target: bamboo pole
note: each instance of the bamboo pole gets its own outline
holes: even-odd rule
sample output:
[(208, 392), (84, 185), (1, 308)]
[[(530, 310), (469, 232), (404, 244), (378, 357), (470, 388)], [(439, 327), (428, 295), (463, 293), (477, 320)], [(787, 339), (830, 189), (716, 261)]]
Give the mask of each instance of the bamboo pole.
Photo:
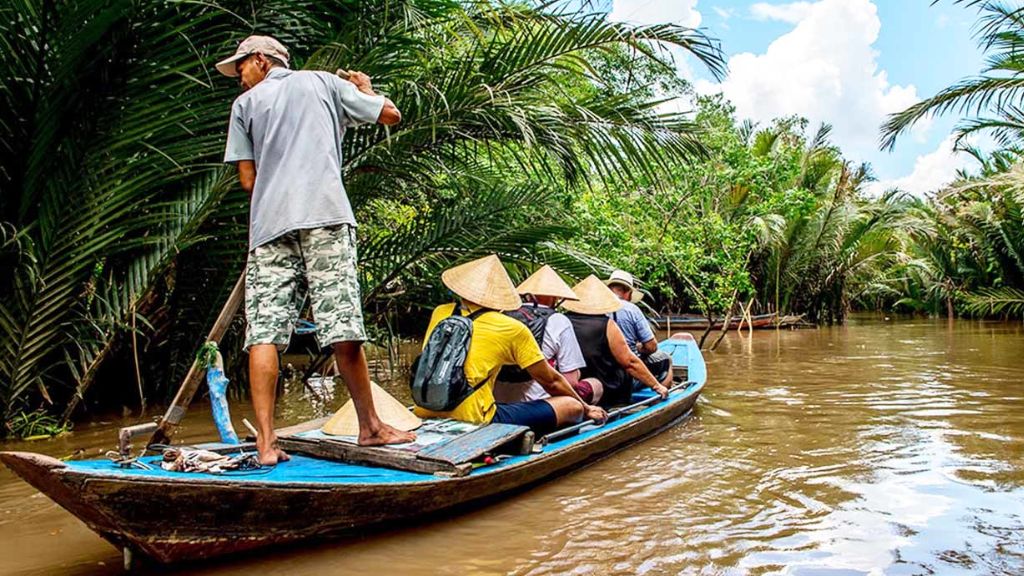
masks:
[[(206, 366), (197, 358), (193, 362), (171, 404), (161, 419), (148, 445), (169, 443), (171, 437), (182, 420), (206, 372)], [(226, 332), (244, 299), (246, 270), (244, 267), (225, 304), (207, 336), (206, 341), (218, 343)]]

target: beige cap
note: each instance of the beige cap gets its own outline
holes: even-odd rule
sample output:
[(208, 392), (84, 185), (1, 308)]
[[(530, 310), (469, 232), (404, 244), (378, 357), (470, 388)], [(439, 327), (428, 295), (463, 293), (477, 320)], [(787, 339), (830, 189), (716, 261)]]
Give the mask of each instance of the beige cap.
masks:
[(630, 301), (635, 304), (640, 302), (644, 296), (642, 292), (636, 287), (633, 275), (623, 270), (615, 270), (605, 282), (606, 285), (610, 286), (614, 284), (618, 284), (627, 287), (632, 291)]
[[(403, 431), (408, 431), (416, 429), (422, 424), (421, 420), (406, 407), (375, 383), (371, 382), (371, 389), (374, 407), (381, 421)], [(323, 425), (322, 430), (324, 434), (338, 436), (357, 436), (359, 432), (358, 420), (353, 401), (349, 400)]]
[(221, 61), (216, 64), (217, 70), (227, 77), (239, 77), (236, 67), (237, 62), (253, 54), (261, 54), (275, 58), (281, 61), (285, 67), (289, 67), (289, 54), (287, 48), (280, 42), (273, 37), (267, 36), (252, 35), (243, 40), (239, 45), (234, 55)]
[(568, 300), (577, 300), (579, 299), (569, 286), (562, 279), (549, 265), (544, 265), (536, 271), (528, 278), (521, 283), (517, 288), (518, 293), (522, 295), (530, 294), (536, 296), (548, 296)]
[(615, 312), (623, 306), (623, 302), (596, 276), (591, 275), (572, 288), (579, 298), (579, 302), (566, 302), (562, 305), (567, 310), (581, 314), (597, 315)]
[(490, 309), (500, 311), (517, 309), (522, 305), (522, 301), (504, 267), (497, 255), (492, 254), (444, 271), (441, 276), (442, 283), (462, 299)]

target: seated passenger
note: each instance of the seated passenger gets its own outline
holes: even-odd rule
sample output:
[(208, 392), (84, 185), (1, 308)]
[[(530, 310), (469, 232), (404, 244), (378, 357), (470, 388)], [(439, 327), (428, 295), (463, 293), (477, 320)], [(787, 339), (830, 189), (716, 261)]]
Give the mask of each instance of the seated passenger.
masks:
[(655, 377), (629, 347), (621, 330), (607, 315), (621, 308), (623, 302), (595, 276), (591, 275), (572, 288), (580, 300), (562, 305), (569, 311), (566, 315), (572, 324), (586, 364), (581, 372), (583, 377), (599, 379), (605, 391), (600, 403), (604, 407), (630, 403), (634, 378), (666, 399), (669, 391)]
[[(517, 287), (517, 291), (527, 301), (519, 309), (505, 314), (524, 323), (530, 330), (547, 362), (567, 380), (586, 403), (595, 403), (600, 400), (602, 389), (600, 383), (595, 379), (580, 380), (580, 370), (585, 364), (571, 324), (564, 315), (554, 310), (561, 300), (578, 300), (572, 290), (550, 266), (544, 265)], [(500, 370), (494, 390), (496, 402), (505, 403), (545, 399), (551, 395), (525, 371), (513, 366), (508, 366)]]
[[(584, 417), (602, 422), (607, 418), (606, 412), (599, 407), (587, 404), (580, 398), (566, 380), (547, 363), (529, 329), (522, 323), (499, 312), (518, 309), (523, 303), (498, 257), (491, 255), (447, 270), (442, 275), (442, 281), (461, 301), (458, 309), (463, 316), (473, 315), (472, 332), (464, 364), (465, 376), (472, 393), (450, 411), (438, 412), (416, 406), (415, 413), (422, 417), (443, 417), (474, 423), (495, 422), (528, 426), (540, 436), (560, 427), (578, 422)], [(515, 365), (527, 371), (552, 397), (528, 402), (496, 403), (493, 390), (497, 375), (503, 365)], [(426, 343), (435, 327), (456, 310), (456, 303), (440, 305), (434, 310), (427, 331)]]
[(605, 284), (624, 302), (622, 308), (612, 314), (612, 318), (622, 331), (628, 345), (644, 362), (651, 373), (665, 386), (670, 385), (672, 372), (672, 359), (666, 352), (658, 350), (656, 337), (646, 317), (637, 305), (643, 298), (643, 293), (635, 287), (634, 275), (621, 270), (615, 270)]

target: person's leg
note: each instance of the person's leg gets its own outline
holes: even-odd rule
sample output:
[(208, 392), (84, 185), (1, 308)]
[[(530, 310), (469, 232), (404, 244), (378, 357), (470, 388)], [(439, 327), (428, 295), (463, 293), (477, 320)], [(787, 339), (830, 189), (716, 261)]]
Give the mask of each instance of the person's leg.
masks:
[[(562, 408), (563, 418), (571, 417), (563, 402), (566, 397), (559, 397), (533, 401), (496, 404), (496, 412), (491, 423), (511, 424), (530, 427), (539, 437), (547, 434), (558, 428), (560, 424), (559, 414), (555, 407), (556, 403)], [(578, 401), (572, 400), (578, 407), (580, 415), (582, 415), (582, 408)]]
[(360, 341), (335, 342), (333, 349), (340, 374), (350, 392), (357, 415), (360, 431), (358, 441), (359, 445), (380, 445), (413, 442), (416, 437), (414, 433), (398, 430), (380, 420), (374, 408), (366, 358)]
[(551, 405), (555, 412), (556, 416), (556, 427), (561, 427), (577, 423), (583, 418), (584, 413), (583, 406), (574, 398), (563, 396), (557, 396), (543, 400)]
[(374, 409), (368, 368), (361, 342), (366, 341), (357, 271), (357, 260), (355, 230), (352, 226), (340, 226), (305, 230), (300, 233), (305, 267), (314, 318), (318, 326), (318, 340), (323, 345), (332, 347), (340, 373), (349, 391), (356, 409), (360, 430), (358, 441), (360, 445), (378, 445), (410, 442), (415, 439), (415, 434), (398, 430), (382, 422)]
[(249, 375), (252, 401), (258, 435), (256, 439), (257, 449), (261, 464), (272, 466), (281, 461), (286, 461), (290, 458), (276, 446), (276, 435), (274, 431), (274, 415), (276, 400), (276, 390), (279, 371), (278, 351), (276, 344), (260, 344), (249, 347)]
[(580, 380), (574, 387), (582, 399), (590, 404), (595, 405), (599, 403), (603, 395), (604, 389), (603, 385), (599, 379), (591, 377)]
[(289, 459), (286, 453), (277, 448), (274, 427), (274, 415), (279, 368), (278, 349), (287, 345), (302, 299), (299, 274), (301, 266), (294, 235), (286, 236), (250, 251), (246, 272), (245, 313), (247, 322), (245, 346), (249, 353), (249, 376), (254, 416), (258, 433), (256, 442), (260, 463), (270, 466)]

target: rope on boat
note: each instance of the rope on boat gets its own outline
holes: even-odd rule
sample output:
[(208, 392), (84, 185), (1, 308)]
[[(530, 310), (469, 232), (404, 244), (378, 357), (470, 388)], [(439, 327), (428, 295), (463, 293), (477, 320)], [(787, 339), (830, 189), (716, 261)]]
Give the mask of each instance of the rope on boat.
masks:
[(144, 470), (152, 470), (153, 467), (139, 460), (142, 455), (131, 457), (125, 457), (116, 451), (110, 450), (105, 453), (105, 456), (110, 459), (113, 463), (122, 468), (136, 468)]

